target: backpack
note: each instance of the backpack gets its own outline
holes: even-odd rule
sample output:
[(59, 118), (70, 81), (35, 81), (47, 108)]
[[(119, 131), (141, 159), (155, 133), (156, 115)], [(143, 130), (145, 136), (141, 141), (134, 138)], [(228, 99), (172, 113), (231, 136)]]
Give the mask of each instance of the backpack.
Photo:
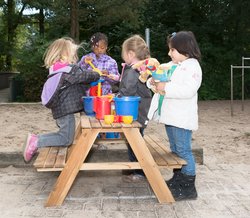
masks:
[[(61, 68), (58, 70), (49, 75), (43, 87), (43, 88), (41, 96), (42, 104), (47, 107), (50, 108), (52, 107), (54, 100), (56, 100), (57, 99), (53, 99), (58, 95), (56, 95), (60, 89), (62, 89), (61, 85), (59, 85), (62, 77), (63, 73), (70, 73), (70, 72), (72, 68), (71, 66), (66, 66), (62, 68)], [(51, 102), (52, 100), (53, 102)]]

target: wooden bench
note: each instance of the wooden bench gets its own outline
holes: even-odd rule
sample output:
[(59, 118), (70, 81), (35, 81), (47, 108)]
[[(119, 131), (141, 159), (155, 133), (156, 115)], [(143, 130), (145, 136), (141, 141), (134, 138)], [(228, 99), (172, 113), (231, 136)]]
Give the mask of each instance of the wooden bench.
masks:
[[(155, 161), (159, 168), (180, 168), (187, 163), (186, 162), (171, 152), (167, 147), (167, 142), (161, 138), (154, 134), (152, 135), (144, 135), (144, 139)], [(38, 156), (34, 163), (34, 167), (40, 172), (45, 171), (61, 171), (65, 165), (67, 158), (68, 154), (70, 151), (71, 146), (69, 147), (48, 147), (40, 148)], [(123, 143), (127, 143), (124, 137), (119, 139), (97, 139), (96, 142), (99, 143), (103, 143), (107, 144), (111, 143), (116, 144)], [(119, 165), (113, 166), (107, 165), (104, 163), (100, 163), (100, 167), (104, 169), (111, 169), (113, 170), (120, 169)], [(84, 163), (80, 170), (92, 170), (93, 163)], [(136, 169), (137, 167), (131, 163), (128, 169)], [(120, 164), (123, 165), (122, 161)]]
[[(165, 145), (161, 143), (162, 139), (154, 136), (145, 136), (145, 140), (141, 135), (139, 129), (142, 125), (136, 121), (134, 121), (130, 124), (118, 123), (110, 124), (106, 124), (101, 120), (81, 114), (80, 117), (80, 123), (77, 125), (74, 143), (67, 148), (58, 147), (42, 148), (34, 164), (38, 171), (61, 171), (45, 204), (46, 207), (54, 206), (58, 206), (62, 204), (70, 189), (80, 170), (121, 170), (142, 169), (147, 179), (159, 202), (160, 203), (170, 203), (175, 202), (171, 192), (165, 182), (159, 168), (162, 167), (172, 168), (181, 167), (185, 162), (177, 157), (167, 150)], [(138, 161), (137, 162), (123, 161), (123, 157), (128, 155), (120, 156), (117, 162), (112, 158), (108, 158), (107, 162), (99, 162), (99, 159), (94, 162), (87, 161), (91, 151), (94, 150), (94, 144), (97, 140), (99, 135), (103, 133), (110, 133), (112, 132), (120, 133), (123, 137), (122, 140), (128, 141)], [(113, 155), (115, 158), (117, 155)]]

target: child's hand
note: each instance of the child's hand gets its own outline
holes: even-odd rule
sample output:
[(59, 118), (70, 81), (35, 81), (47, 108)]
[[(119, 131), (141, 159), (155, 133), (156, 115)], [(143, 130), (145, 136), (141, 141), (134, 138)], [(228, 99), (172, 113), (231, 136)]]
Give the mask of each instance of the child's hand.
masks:
[(160, 92), (160, 91), (164, 91), (165, 89), (166, 82), (157, 82), (156, 84), (155, 82), (156, 90)]
[(102, 72), (102, 76), (108, 76), (108, 72), (109, 71), (105, 70), (100, 71)]
[(154, 79), (153, 78), (152, 76), (149, 80), (150, 85), (155, 86), (156, 83)]
[[(107, 75), (106, 76), (110, 79), (111, 79), (115, 81), (118, 81), (120, 77), (121, 76), (113, 74), (109, 74)], [(105, 75), (104, 75), (104, 76), (105, 76)]]
[(84, 60), (85, 63), (92, 62), (93, 58), (89, 56), (86, 56)]

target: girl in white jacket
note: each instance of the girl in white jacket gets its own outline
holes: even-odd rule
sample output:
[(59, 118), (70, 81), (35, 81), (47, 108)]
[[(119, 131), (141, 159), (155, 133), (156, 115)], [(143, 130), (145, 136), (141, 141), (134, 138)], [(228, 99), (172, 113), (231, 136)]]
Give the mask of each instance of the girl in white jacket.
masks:
[(165, 124), (166, 130), (169, 140), (171, 151), (181, 157), (188, 163), (180, 169), (174, 169), (174, 176), (166, 182), (172, 193), (175, 200), (194, 199), (198, 198), (195, 186), (195, 178), (196, 174), (195, 167), (195, 160), (192, 151), (192, 131), (198, 129), (198, 104), (197, 106), (198, 97), (197, 92), (201, 84), (202, 78), (202, 71), (199, 62), (201, 54), (197, 42), (193, 33), (189, 31), (183, 31), (172, 34), (167, 40), (169, 48), (168, 54), (171, 58), (173, 64), (177, 65), (169, 81), (167, 82), (156, 82), (151, 78), (148, 84), (154, 85), (157, 91), (165, 91), (164, 97), (162, 103), (159, 105), (160, 94), (156, 93), (153, 97), (148, 115), (149, 119), (153, 119)]

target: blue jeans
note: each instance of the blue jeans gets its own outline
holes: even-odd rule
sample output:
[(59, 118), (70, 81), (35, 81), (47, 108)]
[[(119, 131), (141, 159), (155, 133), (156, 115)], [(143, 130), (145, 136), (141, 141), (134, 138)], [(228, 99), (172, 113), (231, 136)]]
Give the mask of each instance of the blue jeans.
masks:
[(176, 127), (167, 125), (165, 125), (166, 131), (169, 139), (170, 147), (171, 151), (176, 154), (187, 162), (187, 163), (188, 164), (183, 166), (181, 172), (184, 174), (193, 176), (196, 175), (195, 166), (195, 159), (192, 152), (192, 131), (181, 128)]
[(38, 135), (38, 142), (37, 146), (39, 147), (54, 146), (68, 146), (72, 144), (74, 139), (75, 131), (75, 118), (74, 114), (70, 114), (56, 119), (56, 123), (59, 128), (59, 131), (57, 132), (45, 134), (42, 134)]

